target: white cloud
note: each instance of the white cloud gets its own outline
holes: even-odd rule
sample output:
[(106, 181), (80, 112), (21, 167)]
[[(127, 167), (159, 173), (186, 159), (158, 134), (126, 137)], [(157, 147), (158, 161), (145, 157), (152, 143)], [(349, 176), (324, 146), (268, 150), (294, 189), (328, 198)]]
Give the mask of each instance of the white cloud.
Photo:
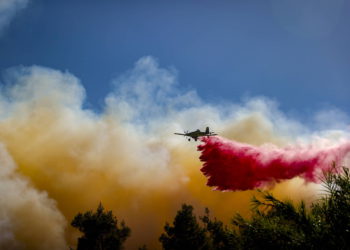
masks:
[(10, 22), (19, 10), (24, 9), (27, 5), (29, 1), (30, 0), (0, 0), (0, 35), (4, 29)]
[[(199, 171), (201, 165), (195, 143), (188, 143), (184, 138), (173, 134), (186, 129), (190, 130), (209, 126), (224, 137), (238, 141), (258, 145), (269, 143), (280, 145), (295, 143), (299, 136), (304, 138), (305, 130), (313, 131), (301, 122), (290, 118), (278, 109), (277, 103), (263, 97), (247, 99), (240, 103), (212, 104), (206, 103), (198, 97), (195, 91), (183, 91), (178, 87), (176, 70), (161, 67), (153, 57), (144, 57), (137, 61), (133, 68), (114, 81), (115, 89), (106, 99), (106, 111), (99, 114), (81, 108), (86, 93), (79, 80), (69, 73), (37, 66), (12, 69), (7, 81), (9, 86), (0, 90), (0, 142), (6, 145), (7, 150), (0, 148), (0, 193), (4, 194), (2, 204), (0, 198), (0, 243), (9, 247), (42, 245), (41, 233), (51, 240), (42, 248), (49, 249), (62, 249), (65, 244), (62, 234), (65, 224), (63, 214), (68, 222), (77, 212), (95, 208), (100, 201), (109, 209), (113, 209), (120, 219), (124, 219), (133, 231), (130, 250), (144, 243), (148, 245), (157, 241), (165, 221), (171, 219), (183, 201), (198, 207), (205, 206), (212, 208), (220, 216), (231, 217), (233, 212), (249, 205), (250, 193), (240, 193), (220, 194), (205, 186), (205, 179)], [(279, 194), (287, 193), (293, 198), (309, 194), (307, 186), (294, 185), (290, 182), (287, 190), (285, 185), (279, 188)], [(32, 218), (43, 222), (28, 230), (27, 225), (33, 225), (25, 218)], [(336, 139), (343, 138), (348, 132), (340, 130)], [(343, 115), (336, 115), (334, 120), (344, 120)], [(68, 232), (69, 238), (76, 242), (76, 238)], [(147, 234), (143, 229), (147, 225)], [(10, 155), (16, 164), (12, 163)]]
[(134, 68), (121, 76), (114, 80), (114, 83), (116, 90), (106, 98), (106, 102), (109, 109), (118, 109), (118, 114), (122, 116), (124, 119), (136, 121), (144, 120), (145, 117), (149, 119), (152, 117), (164, 115), (170, 111), (192, 106), (199, 104), (200, 100), (195, 91), (181, 92), (177, 86), (177, 73), (175, 69), (171, 68), (168, 69), (160, 68), (156, 59), (150, 56), (146, 56), (138, 60), (135, 64)]
[(17, 167), (4, 146), (0, 143), (0, 191), (1, 195), (0, 204), (0, 249), (18, 250), (19, 249), (63, 249), (67, 247), (64, 237), (64, 231), (66, 224), (65, 219), (56, 206), (56, 202), (48, 197), (46, 192), (39, 191), (32, 186), (29, 180), (25, 178), (15, 170)]
[(284, 28), (289, 32), (298, 36), (318, 38), (322, 37), (329, 36), (335, 28), (342, 14), (343, 7), (346, 1), (342, 0), (270, 0), (272, 10), (277, 20), (283, 28)]
[(350, 128), (350, 118), (348, 114), (343, 111), (336, 108), (331, 108), (323, 110), (322, 110), (316, 113), (314, 119), (316, 124), (318, 124), (319, 128), (322, 129), (333, 128), (331, 129), (349, 130)]

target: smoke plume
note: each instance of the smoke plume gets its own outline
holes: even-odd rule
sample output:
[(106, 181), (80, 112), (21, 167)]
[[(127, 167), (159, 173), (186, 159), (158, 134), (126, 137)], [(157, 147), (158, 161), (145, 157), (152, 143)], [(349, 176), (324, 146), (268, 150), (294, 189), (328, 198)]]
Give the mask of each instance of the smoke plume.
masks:
[(63, 249), (67, 247), (65, 242), (64, 231), (66, 222), (64, 217), (57, 208), (55, 201), (49, 198), (46, 192), (36, 190), (27, 179), (16, 173), (16, 167), (3, 145), (0, 145), (0, 191), (1, 195), (0, 218), (0, 249), (49, 249)]
[(202, 138), (203, 144), (198, 146), (198, 150), (201, 151), (200, 160), (204, 162), (203, 166), (201, 170), (208, 179), (207, 185), (214, 187), (218, 190), (231, 190), (231, 191), (252, 189), (267, 186), (271, 186), (271, 184), (299, 176), (309, 182), (319, 182), (323, 172), (333, 170), (331, 165), (339, 166), (342, 164), (345, 157), (350, 151), (350, 141), (345, 142), (335, 146), (321, 148), (317, 145), (301, 146), (291, 146), (283, 148), (279, 148), (272, 144), (266, 144), (259, 147), (227, 140), (219, 137)]
[(16, 13), (27, 6), (28, 2), (28, 0), (1, 0), (0, 3), (0, 35), (5, 27), (9, 24), (11, 20), (15, 15)]
[[(70, 73), (38, 66), (13, 68), (7, 71), (0, 92), (0, 141), (4, 146), (1, 150), (0, 188), (2, 196), (0, 200), (0, 246), (16, 249), (20, 246), (26, 249), (63, 249), (65, 245), (74, 246), (79, 232), (67, 225), (78, 212), (95, 209), (100, 202), (132, 228), (132, 236), (127, 241), (127, 248), (134, 249), (144, 244), (151, 248), (159, 248), (158, 238), (166, 221), (170, 222), (183, 202), (194, 205), (197, 213), (201, 214), (205, 207), (209, 207), (213, 215), (227, 222), (235, 212), (248, 213), (250, 197), (254, 191), (234, 192), (214, 192), (206, 186), (206, 180), (199, 170), (201, 165), (195, 142), (189, 143), (185, 138), (172, 134), (186, 130), (203, 129), (208, 126), (225, 138), (258, 146), (269, 142), (282, 147), (299, 140), (307, 142), (314, 136), (337, 142), (349, 134), (339, 119), (335, 128), (328, 124), (332, 130), (320, 131), (316, 128), (309, 128), (283, 114), (275, 102), (265, 98), (251, 98), (238, 103), (209, 104), (202, 101), (195, 91), (181, 91), (177, 82), (177, 73), (172, 68), (161, 68), (153, 57), (145, 57), (137, 61), (133, 68), (113, 81), (113, 90), (106, 96), (104, 110), (98, 112), (85, 108), (85, 89), (78, 79)], [(279, 197), (287, 197), (296, 200), (302, 198), (312, 201), (318, 188), (317, 184), (304, 184), (299, 177), (276, 185), (274, 192)]]

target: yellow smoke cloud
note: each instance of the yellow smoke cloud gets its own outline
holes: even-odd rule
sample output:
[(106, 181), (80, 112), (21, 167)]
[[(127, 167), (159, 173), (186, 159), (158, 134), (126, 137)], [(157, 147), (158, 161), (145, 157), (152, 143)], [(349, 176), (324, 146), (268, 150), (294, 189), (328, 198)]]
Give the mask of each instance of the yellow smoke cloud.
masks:
[(0, 145), (0, 188), (1, 196), (0, 219), (0, 249), (9, 249), (63, 249), (66, 245), (64, 235), (64, 230), (66, 222), (65, 218), (57, 209), (55, 201), (49, 198), (46, 192), (39, 191), (32, 187), (27, 179), (16, 173), (15, 165), (11, 158), (7, 153), (3, 145)]
[[(231, 105), (216, 106), (204, 104), (193, 91), (182, 93), (176, 89), (176, 73), (170, 70), (159, 68), (156, 61), (150, 57), (139, 59), (134, 68), (115, 81), (117, 89), (107, 97), (105, 111), (99, 114), (82, 107), (85, 95), (84, 90), (78, 79), (70, 74), (36, 66), (12, 70), (11, 84), (3, 90), (0, 100), (0, 142), (5, 146), (1, 149), (0, 190), (3, 196), (0, 200), (0, 234), (7, 237), (0, 237), (0, 247), (32, 249), (61, 249), (76, 242), (77, 232), (67, 225), (78, 212), (95, 209), (100, 201), (106, 208), (110, 209), (132, 229), (132, 236), (127, 242), (128, 249), (146, 244), (151, 247), (159, 247), (158, 238), (166, 221), (171, 221), (183, 202), (193, 204), (200, 215), (206, 206), (211, 209), (213, 215), (227, 222), (237, 212), (247, 214), (252, 191), (240, 192), (223, 192), (213, 191), (205, 185), (206, 180), (199, 170), (201, 166), (194, 142), (189, 143), (183, 138), (172, 134), (183, 129), (203, 128), (208, 125), (227, 138), (258, 145), (268, 142), (283, 145), (289, 143), (302, 126), (283, 117), (271, 101), (260, 98), (248, 101), (243, 106)], [(297, 179), (277, 185), (275, 189), (280, 198), (288, 194), (291, 199), (307, 198), (312, 201), (316, 189), (315, 185), (307, 185)]]

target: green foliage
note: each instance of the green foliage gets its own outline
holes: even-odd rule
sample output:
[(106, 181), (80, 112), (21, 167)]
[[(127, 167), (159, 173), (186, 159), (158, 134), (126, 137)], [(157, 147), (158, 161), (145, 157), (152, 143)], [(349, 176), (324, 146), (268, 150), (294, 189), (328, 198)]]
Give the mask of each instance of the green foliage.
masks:
[(312, 205), (308, 212), (303, 202), (297, 205), (293, 205), (290, 201), (280, 201), (268, 192), (260, 192), (262, 199), (253, 197), (252, 202), (252, 217), (248, 220), (237, 214), (233, 220), (233, 224), (238, 226), (241, 249), (350, 249), (350, 176), (349, 169), (343, 168), (341, 172), (336, 172), (336, 166), (332, 171), (324, 174), (324, 178), (323, 183), (327, 192), (325, 196)]
[(327, 194), (317, 203), (313, 204), (312, 213), (316, 219), (318, 231), (318, 236), (317, 240), (319, 249), (350, 249), (350, 174), (348, 168), (343, 168), (341, 174), (330, 173), (326, 173), (323, 181)]
[(193, 207), (188, 205), (184, 204), (177, 214), (171, 227), (167, 222), (164, 228), (166, 230), (159, 239), (164, 249), (168, 250), (169, 249), (175, 250), (176, 249), (206, 249), (215, 250), (238, 249), (238, 237), (235, 231), (231, 230), (220, 221), (215, 218), (211, 220), (209, 213), (209, 209), (206, 209), (204, 216), (200, 217), (202, 224), (202, 226), (198, 223), (196, 218), (193, 214)]
[(196, 218), (193, 214), (193, 207), (189, 205), (183, 204), (182, 209), (178, 211), (173, 223), (173, 226), (170, 226), (167, 222), (164, 228), (165, 232), (160, 236), (159, 240), (162, 244), (164, 250), (180, 250), (193, 249), (200, 250), (209, 249), (209, 241), (206, 235), (206, 230), (199, 225)]
[(100, 203), (96, 211), (97, 212), (88, 211), (83, 214), (81, 213), (77, 214), (71, 223), (72, 226), (80, 230), (84, 235), (78, 239), (78, 243), (77, 250), (117, 250), (122, 249), (122, 245), (130, 234), (130, 229), (122, 222), (119, 227), (117, 219), (114, 215), (113, 217), (112, 211), (105, 211), (101, 203)]
[(307, 215), (304, 203), (302, 201), (298, 206), (294, 206), (290, 201), (283, 202), (277, 199), (271, 194), (268, 192), (260, 192), (262, 196), (262, 201), (253, 196), (252, 202), (253, 206), (252, 211), (253, 212), (252, 217), (248, 220), (237, 214), (233, 221), (234, 225), (238, 226), (240, 234), (241, 247), (244, 249), (311, 249), (309, 239), (313, 233), (313, 218)]
[(146, 245), (144, 245), (140, 247), (139, 246), (138, 250), (147, 250), (148, 249)]
[(207, 209), (206, 207), (205, 216), (201, 217), (201, 219), (204, 224), (210, 240), (210, 249), (217, 250), (234, 249), (238, 249), (239, 245), (239, 240), (238, 236), (235, 231), (231, 230), (220, 221), (215, 218), (213, 221), (210, 217), (208, 207)]
[[(340, 171), (335, 166), (332, 171), (324, 174), (323, 184), (326, 191), (325, 195), (307, 209), (303, 201), (296, 205), (289, 201), (280, 201), (269, 192), (259, 191), (259, 197), (252, 196), (252, 216), (247, 219), (238, 214), (232, 219), (233, 228), (229, 228), (216, 218), (212, 219), (207, 208), (199, 223), (193, 212), (193, 206), (183, 204), (181, 209), (177, 213), (171, 226), (168, 222), (164, 227), (165, 232), (160, 236), (159, 240), (164, 250), (207, 250), (248, 249), (252, 250), (273, 249), (289, 249), (293, 250), (310, 249), (350, 249), (350, 171), (346, 167)], [(78, 250), (104, 250), (121, 249), (124, 242), (130, 234), (130, 229), (122, 222), (120, 226), (110, 210), (105, 212), (101, 203), (95, 212), (90, 211), (83, 214), (79, 213), (72, 221), (72, 225), (80, 230), (84, 235), (78, 239)], [(145, 245), (138, 249), (147, 249)]]

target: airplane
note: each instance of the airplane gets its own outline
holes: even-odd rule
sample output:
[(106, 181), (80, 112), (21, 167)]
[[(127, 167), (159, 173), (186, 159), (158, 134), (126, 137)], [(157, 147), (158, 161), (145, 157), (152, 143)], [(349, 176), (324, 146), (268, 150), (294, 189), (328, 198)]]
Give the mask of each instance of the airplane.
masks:
[(206, 127), (206, 130), (204, 131), (203, 132), (198, 129), (194, 131), (190, 132), (184, 132), (183, 134), (179, 133), (173, 133), (177, 135), (182, 135), (186, 137), (190, 137), (188, 139), (188, 141), (191, 141), (191, 138), (195, 140), (196, 142), (199, 137), (208, 136), (206, 137), (218, 135), (213, 132), (210, 132), (209, 127)]

